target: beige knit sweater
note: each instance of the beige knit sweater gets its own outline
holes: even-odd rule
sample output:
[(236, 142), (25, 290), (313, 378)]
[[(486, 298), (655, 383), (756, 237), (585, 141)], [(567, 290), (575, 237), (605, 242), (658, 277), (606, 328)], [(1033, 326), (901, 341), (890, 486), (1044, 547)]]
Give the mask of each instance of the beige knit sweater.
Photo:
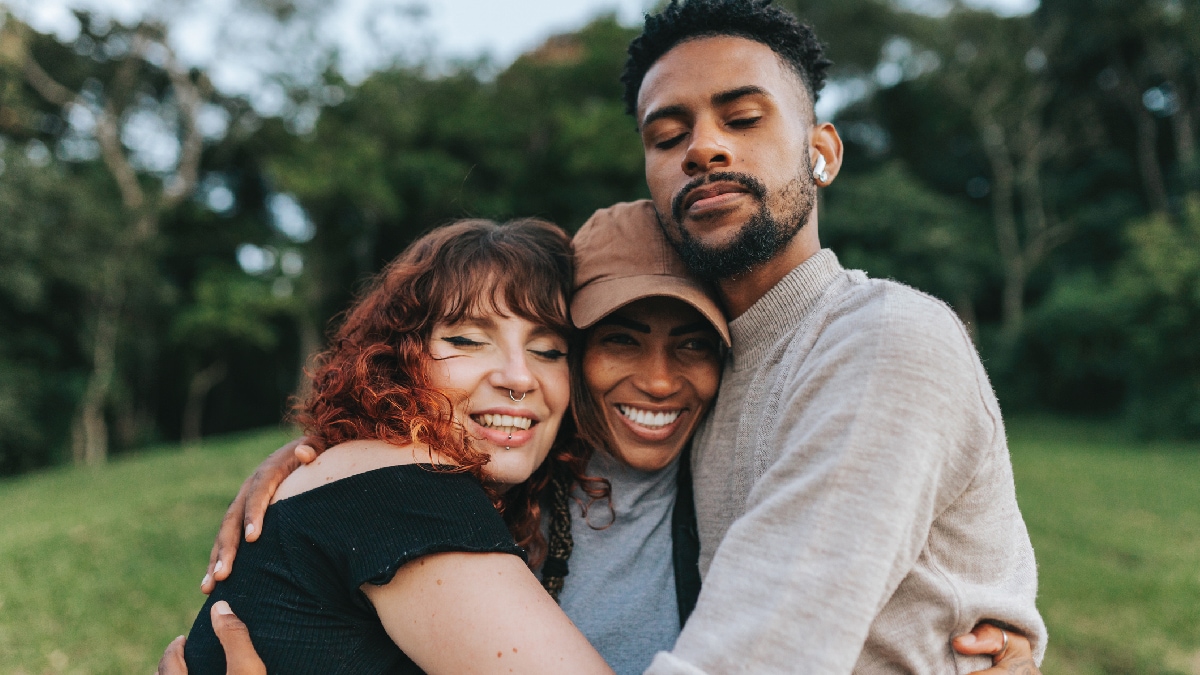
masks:
[(843, 269), (832, 252), (824, 249), (797, 268), (732, 324), (733, 349), (714, 410), (696, 438), (693, 462), (704, 584), (699, 603), (672, 652), (659, 654), (647, 673), (967, 673), (990, 666), (990, 659), (955, 656), (950, 639), (986, 618), (1017, 627), (1031, 639), (1039, 664), (1048, 635), (1035, 606), (1036, 570), (1032, 547), (1016, 502), (1011, 466), (999, 407), (972, 343), (955, 314), (943, 303), (903, 285)]

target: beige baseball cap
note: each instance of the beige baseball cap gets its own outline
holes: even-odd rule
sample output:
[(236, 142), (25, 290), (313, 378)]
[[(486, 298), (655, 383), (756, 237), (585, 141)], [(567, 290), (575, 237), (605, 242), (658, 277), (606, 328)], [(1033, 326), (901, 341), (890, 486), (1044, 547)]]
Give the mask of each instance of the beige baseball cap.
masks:
[(728, 326), (713, 289), (690, 275), (681, 259), (662, 233), (654, 207), (648, 199), (618, 204), (596, 211), (574, 236), (575, 282), (571, 308), (572, 321), (578, 329), (586, 329), (619, 308), (643, 298), (661, 296), (676, 298), (692, 306), (711, 322), (727, 346), (731, 343)]

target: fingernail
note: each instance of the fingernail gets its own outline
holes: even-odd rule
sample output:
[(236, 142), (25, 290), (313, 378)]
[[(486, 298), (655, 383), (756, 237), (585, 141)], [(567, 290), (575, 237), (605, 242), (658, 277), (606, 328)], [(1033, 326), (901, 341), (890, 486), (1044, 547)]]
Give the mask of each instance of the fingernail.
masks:
[(218, 615), (228, 615), (233, 613), (230, 607), (227, 602), (222, 600), (214, 604), (214, 608)]
[(207, 574), (203, 577), (201, 584), (201, 589), (209, 583), (211, 579), (211, 575)]
[(219, 572), (223, 570), (224, 566), (223, 561), (218, 560), (214, 566), (214, 574)]
[(972, 645), (977, 641), (977, 637), (972, 633), (968, 633), (957, 638), (960, 644), (964, 646), (968, 646)]
[(254, 523), (250, 523), (246, 525), (245, 530), (246, 535), (248, 536), (254, 533), (256, 529)]

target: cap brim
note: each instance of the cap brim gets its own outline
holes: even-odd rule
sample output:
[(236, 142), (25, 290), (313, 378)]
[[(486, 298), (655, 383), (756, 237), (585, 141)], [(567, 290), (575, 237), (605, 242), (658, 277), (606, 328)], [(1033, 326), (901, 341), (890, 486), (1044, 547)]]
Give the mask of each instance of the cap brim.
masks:
[(678, 299), (693, 307), (710, 322), (717, 331), (726, 346), (731, 344), (727, 323), (721, 309), (709, 295), (695, 285), (670, 275), (640, 275), (594, 282), (574, 292), (571, 304), (571, 315), (574, 325), (580, 329), (587, 329), (612, 312), (635, 301), (651, 297), (669, 297)]

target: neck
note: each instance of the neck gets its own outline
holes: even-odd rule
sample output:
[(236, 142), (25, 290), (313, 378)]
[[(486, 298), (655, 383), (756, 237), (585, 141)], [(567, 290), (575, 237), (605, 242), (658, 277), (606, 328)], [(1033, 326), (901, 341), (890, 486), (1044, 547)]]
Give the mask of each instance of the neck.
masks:
[(786, 247), (769, 260), (740, 275), (719, 280), (717, 285), (730, 319), (738, 318), (789, 273), (820, 250), (820, 245), (817, 228), (817, 213), (815, 207), (810, 214), (808, 221), (793, 238)]

